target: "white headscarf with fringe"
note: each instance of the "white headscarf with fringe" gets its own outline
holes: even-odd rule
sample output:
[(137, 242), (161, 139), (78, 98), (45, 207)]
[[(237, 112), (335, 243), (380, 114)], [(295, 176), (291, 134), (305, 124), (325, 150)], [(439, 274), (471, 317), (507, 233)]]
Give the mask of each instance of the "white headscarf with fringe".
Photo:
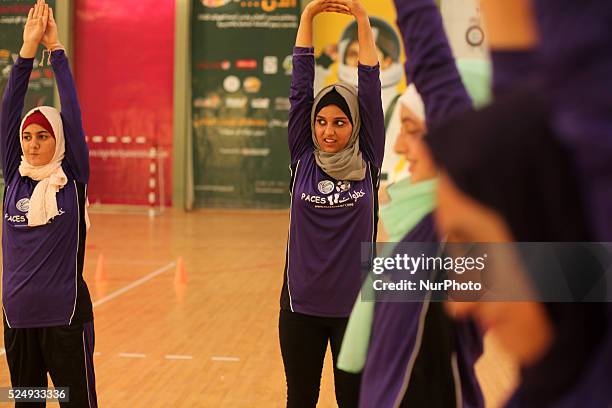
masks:
[(55, 152), (52, 159), (48, 164), (40, 166), (34, 166), (29, 163), (24, 155), (21, 156), (21, 162), (19, 168), (20, 175), (38, 181), (30, 199), (29, 211), (27, 212), (28, 226), (33, 227), (47, 224), (51, 219), (59, 214), (56, 197), (57, 192), (65, 186), (67, 182), (67, 177), (63, 170), (61, 165), (65, 155), (65, 141), (62, 120), (59, 111), (53, 107), (43, 106), (39, 106), (29, 111), (24, 117), (21, 123), (19, 137), (23, 153), (24, 148), (22, 135), (24, 130), (23, 127), (25, 120), (32, 114), (37, 111), (41, 112), (51, 124), (55, 137)]

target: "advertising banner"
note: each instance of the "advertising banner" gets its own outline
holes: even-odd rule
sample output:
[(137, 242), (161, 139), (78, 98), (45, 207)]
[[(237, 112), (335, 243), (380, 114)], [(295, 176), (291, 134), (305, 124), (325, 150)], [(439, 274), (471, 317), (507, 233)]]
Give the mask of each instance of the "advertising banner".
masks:
[(192, 15), (192, 85), (193, 149), (195, 205), (199, 207), (286, 208), (289, 204), (289, 159), (287, 141), (287, 129), (292, 50), (299, 21), (300, 6), (298, 0), (273, 0), (251, 1), (227, 0), (193, 0)]

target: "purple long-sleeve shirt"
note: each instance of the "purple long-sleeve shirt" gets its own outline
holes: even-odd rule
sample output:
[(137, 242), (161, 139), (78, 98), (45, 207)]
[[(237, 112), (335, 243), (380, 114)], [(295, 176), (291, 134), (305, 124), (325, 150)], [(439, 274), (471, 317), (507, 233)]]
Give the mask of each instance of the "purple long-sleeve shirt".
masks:
[(598, 239), (604, 241), (612, 241), (612, 164), (612, 74), (612, 4), (607, 0), (534, 0), (534, 6), (540, 39), (539, 46), (530, 51), (513, 52), (496, 51), (492, 52), (496, 89), (507, 90), (510, 83), (518, 84), (538, 76), (537, 88), (550, 97), (553, 111), (551, 122), (558, 136), (569, 148), (581, 179), (592, 228)]
[(3, 277), (2, 294), (4, 315), (9, 326), (14, 328), (47, 327), (86, 322), (93, 319), (90, 296), (82, 274), (85, 246), (86, 229), (84, 217), (87, 184), (89, 176), (89, 161), (76, 91), (66, 55), (63, 50), (52, 51), (51, 59), (62, 106), (61, 114), (66, 146), (62, 167), (68, 179), (67, 183), (56, 195), (59, 215), (43, 226), (29, 227), (26, 219), (27, 207), (22, 204), (29, 201), (37, 182), (29, 177), (22, 177), (18, 170), (21, 158), (20, 129), (21, 117), (29, 79), (33, 66), (33, 59), (18, 58), (13, 68), (5, 91), (0, 118), (0, 149), (6, 187), (4, 203), (4, 220), (2, 234), (3, 264)]
[[(432, 0), (399, 1), (395, 0), (398, 18), (397, 22), (403, 37), (407, 61), (405, 66), (407, 81), (414, 83), (424, 102), (428, 127), (432, 128), (449, 117), (471, 109), (471, 101), (460, 78), (443, 26), (440, 13)], [(380, 408), (399, 406), (407, 389), (413, 362), (418, 352), (416, 346), (419, 325), (424, 318), (421, 313), (423, 307), (421, 303), (382, 303), (376, 306), (367, 360), (364, 369), (360, 394), (360, 407), (367, 408), (373, 407)], [(461, 390), (462, 406), (471, 407), (483, 406), (483, 398), (475, 376), (473, 365), (481, 353), (481, 341), (479, 335), (462, 323), (456, 323), (458, 364), (461, 377)], [(435, 242), (437, 239), (432, 216), (428, 215), (411, 231), (404, 237), (403, 242)]]
[(405, 70), (406, 79), (408, 83), (414, 83), (423, 100), (425, 107), (426, 121), (429, 128), (433, 128), (438, 123), (453, 115), (461, 113), (471, 108), (471, 100), (462, 82), (458, 71), (444, 30), (441, 16), (434, 2), (430, 0), (418, 0), (404, 1), (394, 0), (397, 13), (397, 24), (400, 29), (404, 44), (406, 57)]
[(361, 285), (361, 242), (374, 242), (376, 233), (378, 176), (384, 153), (385, 134), (379, 75), (379, 67), (359, 66), (359, 89), (358, 94), (361, 124), (359, 138), (360, 148), (367, 166), (366, 179), (358, 181), (337, 180), (329, 176), (316, 164), (311, 129), (311, 112), (314, 101), (313, 87), (314, 77), (314, 49), (295, 47), (293, 58), (293, 74), (291, 88), (288, 133), (292, 175), (290, 222), (284, 283), (281, 298), (281, 308), (309, 315), (331, 317), (348, 317)]
[[(585, 366), (571, 382), (564, 382), (562, 387), (556, 386), (560, 373), (547, 370), (542, 372), (538, 375), (542, 384), (546, 378), (547, 386), (544, 391), (555, 396), (554, 400), (547, 401), (546, 407), (557, 408), (590, 407), (612, 407), (612, 392), (610, 388), (610, 380), (612, 376), (612, 333), (609, 328), (597, 346), (590, 349), (590, 357)], [(518, 388), (505, 404), (505, 408), (539, 408), (542, 404), (527, 403), (533, 400), (532, 390), (527, 391), (525, 385), (521, 383)], [(607, 303), (607, 321), (612, 320), (612, 305)], [(565, 342), (565, 347), (569, 353), (573, 352), (571, 343)], [(607, 323), (601, 322), (602, 326)]]
[[(360, 408), (389, 408), (399, 406), (407, 389), (411, 371), (416, 358), (419, 328), (423, 323), (425, 317), (421, 315), (423, 308), (423, 303), (415, 302), (387, 302), (382, 299), (377, 299), (367, 357), (362, 376), (359, 404)], [(429, 214), (414, 227), (401, 242), (437, 242), (438, 240), (432, 216)]]
[[(424, 364), (439, 364), (439, 357), (428, 355), (433, 349), (421, 345), (424, 337), (433, 338), (425, 333), (427, 309), (424, 309), (424, 303), (394, 301), (392, 293), (391, 299), (377, 299), (368, 354), (363, 373), (360, 394), (360, 408), (388, 408), (400, 406), (409, 388), (413, 375), (423, 375), (422, 370), (415, 369), (415, 364), (422, 348), (426, 348)], [(451, 392), (460, 398), (458, 404), (463, 407), (484, 407), (484, 399), (478, 383), (474, 368), (475, 363), (482, 353), (481, 333), (471, 321), (454, 322), (453, 328), (457, 373), (453, 372), (453, 377), (455, 390), (445, 388), (445, 378), (427, 378), (440, 388), (439, 392)], [(406, 243), (434, 243), (439, 241), (433, 216), (430, 212), (400, 241)], [(414, 275), (424, 280), (431, 279), (430, 272), (420, 270)], [(401, 279), (400, 274), (390, 279)], [(432, 404), (436, 397), (432, 396)]]
[(541, 36), (541, 61), (548, 80), (547, 89), (554, 98), (553, 106), (554, 112), (553, 125), (559, 136), (570, 148), (582, 180), (592, 226), (599, 240), (612, 242), (612, 136), (612, 4), (607, 0), (536, 0), (534, 4)]
[(519, 86), (523, 86), (526, 82), (535, 83), (538, 73), (536, 70), (537, 64), (537, 56), (535, 50), (529, 49), (523, 50), (491, 50), (490, 54), (493, 70), (493, 81), (492, 86), (494, 95), (499, 96), (511, 92)]
[[(581, 180), (591, 226), (598, 240), (612, 242), (612, 3), (608, 0), (533, 0), (541, 39), (539, 61), (546, 78), (544, 91), (551, 95), (553, 108), (552, 124), (559, 137), (569, 148)], [(612, 402), (609, 384), (612, 360), (612, 340), (610, 334), (603, 340), (601, 350), (594, 350), (591, 365), (572, 390), (559, 390), (562, 396), (554, 407), (587, 406), (609, 406)]]

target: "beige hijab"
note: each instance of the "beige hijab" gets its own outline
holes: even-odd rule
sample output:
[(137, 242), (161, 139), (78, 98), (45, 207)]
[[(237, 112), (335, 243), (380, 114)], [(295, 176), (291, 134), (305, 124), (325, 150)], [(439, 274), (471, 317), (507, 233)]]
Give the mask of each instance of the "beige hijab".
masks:
[[(327, 174), (337, 180), (364, 180), (366, 173), (366, 164), (363, 159), (359, 146), (360, 121), (358, 95), (355, 87), (344, 84), (334, 84), (322, 89), (315, 98), (311, 114), (311, 123), (312, 137), (315, 148), (315, 159), (318, 166)], [(349, 108), (353, 125), (352, 133), (348, 143), (345, 148), (338, 152), (334, 153), (328, 153), (321, 150), (315, 135), (315, 111), (318, 104), (323, 97), (334, 89), (344, 98)]]

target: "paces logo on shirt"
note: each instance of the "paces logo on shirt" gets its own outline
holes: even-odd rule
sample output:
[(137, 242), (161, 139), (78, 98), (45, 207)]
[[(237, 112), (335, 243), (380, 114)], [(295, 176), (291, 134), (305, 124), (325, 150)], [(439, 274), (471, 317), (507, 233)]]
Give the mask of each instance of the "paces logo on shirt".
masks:
[(351, 187), (351, 182), (346, 180), (334, 182), (330, 180), (323, 180), (318, 183), (317, 187), (318, 191), (324, 196), (315, 195), (311, 195), (304, 193), (301, 194), (301, 200), (315, 204), (315, 208), (333, 208), (350, 207), (354, 206), (357, 201), (365, 195), (364, 189), (350, 191)]
[[(17, 201), (15, 205), (16, 209), (22, 213), (28, 213), (30, 205), (30, 201), (27, 197), (21, 199)], [(25, 215), (17, 214), (11, 216), (6, 212), (4, 218), (9, 222), (19, 224), (27, 222), (27, 219)]]
[(30, 201), (29, 198), (21, 198), (16, 204), (16, 208), (20, 211), (24, 213), (27, 213), (29, 210), (30, 205)]
[[(27, 223), (27, 219), (26, 215), (18, 214), (11, 215), (7, 212), (4, 216), (5, 220), (12, 223), (17, 224), (22, 224)], [(26, 197), (26, 198), (19, 199), (15, 205), (16, 209), (22, 213), (26, 214), (29, 210), (30, 206), (30, 199)], [(65, 211), (61, 208), (57, 211), (59, 212), (58, 216), (65, 214)], [(49, 222), (52, 222), (52, 218)]]
[(11, 216), (7, 213), (6, 212), (4, 218), (9, 222), (17, 224), (25, 223), (27, 220), (26, 216), (24, 215), (13, 215)]

